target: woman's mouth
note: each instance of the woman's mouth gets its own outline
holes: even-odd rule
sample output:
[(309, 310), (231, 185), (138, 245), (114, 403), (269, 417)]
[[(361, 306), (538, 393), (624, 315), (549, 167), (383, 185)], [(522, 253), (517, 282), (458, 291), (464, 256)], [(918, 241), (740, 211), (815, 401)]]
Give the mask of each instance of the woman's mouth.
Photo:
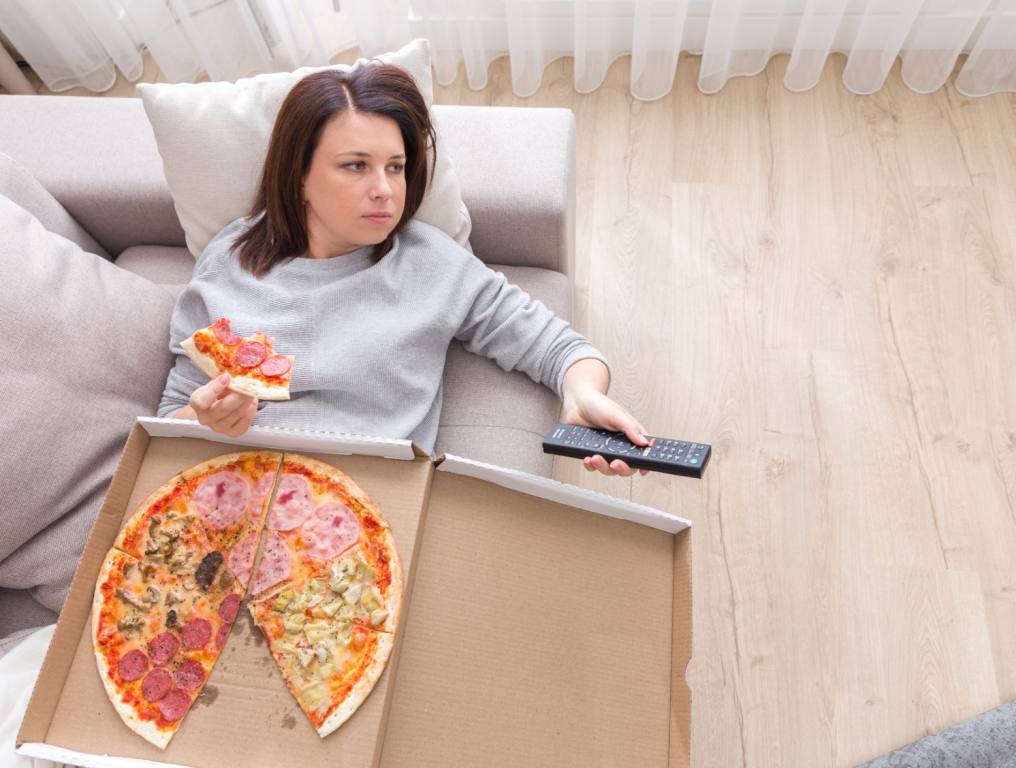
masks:
[(366, 215), (362, 217), (373, 223), (380, 224), (384, 224), (389, 223), (392, 219), (392, 215), (387, 213), (375, 213)]

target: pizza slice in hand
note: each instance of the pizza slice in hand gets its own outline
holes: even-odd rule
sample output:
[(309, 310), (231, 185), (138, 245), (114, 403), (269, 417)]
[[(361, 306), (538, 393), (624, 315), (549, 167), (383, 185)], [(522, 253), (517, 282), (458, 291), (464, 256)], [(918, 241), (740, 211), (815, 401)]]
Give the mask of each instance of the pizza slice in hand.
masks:
[(199, 329), (181, 343), (184, 352), (203, 372), (213, 379), (223, 373), (228, 373), (231, 378), (228, 389), (264, 400), (288, 400), (294, 356), (278, 354), (273, 349), (274, 340), (258, 331), (248, 338), (239, 337), (231, 331), (229, 318), (220, 317), (216, 322), (205, 328)]

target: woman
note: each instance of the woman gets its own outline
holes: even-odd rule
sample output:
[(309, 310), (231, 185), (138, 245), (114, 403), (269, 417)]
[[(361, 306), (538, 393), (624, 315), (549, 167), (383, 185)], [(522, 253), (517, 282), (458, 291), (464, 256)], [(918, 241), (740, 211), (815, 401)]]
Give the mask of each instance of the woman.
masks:
[[(251, 215), (231, 223), (208, 244), (177, 303), (171, 325), (171, 350), (178, 355), (157, 413), (197, 421), (232, 437), (257, 424), (412, 438), (432, 453), (440, 417), (442, 376), (448, 344), (456, 337), (471, 351), (493, 358), (504, 370), (521, 370), (554, 390), (563, 400), (563, 421), (623, 431), (638, 445), (646, 445), (641, 424), (605, 394), (610, 376), (601, 354), (563, 321), (437, 229), (412, 218), (421, 203), (428, 179), (427, 145), (436, 139), (424, 101), (410, 76), (397, 67), (377, 63), (347, 72), (328, 71), (307, 76), (290, 91), (277, 116)], [(258, 328), (274, 338), (276, 349), (296, 356), (289, 401), (266, 403), (228, 390), (228, 373), (210, 382), (183, 353), (179, 342), (224, 315), (245, 335)], [(609, 475), (634, 473), (623, 461), (608, 463), (600, 456), (585, 459), (585, 468)]]

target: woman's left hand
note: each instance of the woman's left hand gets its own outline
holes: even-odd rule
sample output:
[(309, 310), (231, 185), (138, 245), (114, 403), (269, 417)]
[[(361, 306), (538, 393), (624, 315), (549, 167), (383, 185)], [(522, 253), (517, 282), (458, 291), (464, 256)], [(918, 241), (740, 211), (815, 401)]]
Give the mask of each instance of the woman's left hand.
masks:
[[(565, 399), (561, 421), (571, 424), (622, 432), (635, 444), (641, 446), (649, 445), (644, 435), (646, 431), (639, 421), (625, 409), (594, 387), (582, 387)], [(583, 460), (584, 467), (590, 471), (598, 471), (605, 475), (632, 476), (636, 471), (620, 458), (608, 463), (604, 457), (598, 454)], [(642, 469), (638, 471), (642, 475), (648, 474), (648, 470)]]

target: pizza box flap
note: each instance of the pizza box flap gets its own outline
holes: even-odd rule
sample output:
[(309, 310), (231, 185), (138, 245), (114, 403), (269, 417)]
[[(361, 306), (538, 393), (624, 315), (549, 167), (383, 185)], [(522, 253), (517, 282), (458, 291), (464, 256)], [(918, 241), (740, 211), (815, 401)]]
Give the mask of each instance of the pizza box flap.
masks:
[(540, 478), (447, 456), (433, 476), (413, 589), (412, 617), (401, 638), (399, 677), (393, 694), (381, 758), (381, 768), (437, 768), (449, 765), (518, 766), (634, 765), (685, 768), (689, 763), (690, 691), (685, 680), (691, 637), (690, 529), (686, 521), (619, 500), (610, 500)]
[(554, 501), (598, 514), (630, 521), (675, 534), (691, 525), (688, 520), (650, 507), (539, 476), (472, 460), (449, 454), (445, 454), (438, 459), (437, 470), (472, 477), (494, 483), (500, 486), (533, 496)]
[(298, 451), (304, 453), (319, 453), (372, 456), (408, 460), (431, 456), (413, 441), (322, 431), (312, 431), (278, 427), (252, 426), (243, 435), (234, 438), (217, 433), (196, 421), (149, 417), (140, 417), (136, 420), (151, 436), (170, 437), (188, 437), (213, 441), (232, 445)]

